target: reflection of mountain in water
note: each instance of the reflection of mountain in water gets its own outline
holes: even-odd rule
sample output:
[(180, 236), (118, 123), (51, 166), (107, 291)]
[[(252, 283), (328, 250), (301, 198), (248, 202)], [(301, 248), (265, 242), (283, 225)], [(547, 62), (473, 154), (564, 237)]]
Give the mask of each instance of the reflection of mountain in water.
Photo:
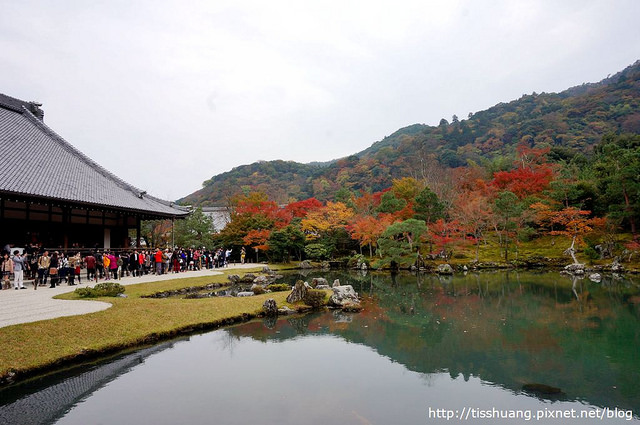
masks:
[(294, 319), (282, 319), (271, 329), (258, 322), (233, 328), (229, 331), (238, 336), (248, 336), (260, 340), (280, 340), (316, 333), (341, 335), (347, 341), (366, 345), (413, 371), (422, 373), (447, 372), (452, 376), (476, 377), (519, 393), (525, 383), (541, 383), (561, 388), (568, 399), (585, 401), (595, 405), (640, 410), (640, 373), (637, 362), (640, 346), (640, 314), (637, 283), (626, 281), (597, 284), (586, 280), (578, 281), (573, 289), (571, 279), (557, 274), (493, 273), (441, 279), (436, 276), (415, 277), (410, 275), (358, 277), (331, 275), (354, 285), (361, 295), (369, 295), (364, 312), (344, 318), (342, 313), (331, 312)]
[(174, 342), (169, 342), (135, 352), (121, 357), (106, 364), (97, 366), (86, 372), (78, 374), (63, 380), (56, 384), (29, 392), (26, 387), (20, 396), (13, 395), (11, 400), (5, 400), (6, 393), (17, 394), (16, 388), (11, 388), (0, 392), (2, 406), (0, 406), (0, 424), (40, 425), (45, 424), (52, 424), (60, 418), (76, 404), (118, 377), (128, 372), (137, 365), (144, 362), (146, 358), (173, 346)]

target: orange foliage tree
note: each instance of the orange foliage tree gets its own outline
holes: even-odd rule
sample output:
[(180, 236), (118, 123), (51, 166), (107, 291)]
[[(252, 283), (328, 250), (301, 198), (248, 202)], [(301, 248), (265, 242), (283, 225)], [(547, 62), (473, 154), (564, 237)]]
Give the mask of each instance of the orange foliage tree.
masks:
[(345, 228), (354, 214), (353, 210), (341, 202), (327, 202), (327, 205), (316, 210), (310, 211), (307, 215), (301, 222), (301, 229), (307, 234), (307, 239), (312, 240), (317, 239), (323, 235), (333, 232), (341, 228)]
[(371, 258), (373, 255), (373, 247), (377, 247), (377, 241), (384, 231), (394, 220), (390, 215), (382, 214), (377, 218), (369, 215), (365, 216), (357, 216), (347, 227), (351, 237), (359, 242), (361, 248), (368, 245)]
[(483, 196), (482, 192), (477, 191), (475, 192), (466, 192), (458, 196), (454, 203), (454, 207), (451, 214), (452, 218), (456, 219), (468, 233), (472, 234), (476, 246), (475, 257), (475, 262), (479, 261), (479, 252), (480, 240), (483, 236), (484, 232), (494, 220), (488, 196)]
[(606, 223), (606, 219), (597, 217), (589, 218), (590, 211), (582, 210), (572, 207), (567, 207), (561, 210), (553, 210), (549, 205), (538, 202), (531, 205), (531, 208), (535, 211), (537, 223), (546, 228), (551, 235), (562, 235), (571, 239), (571, 245), (563, 252), (572, 257), (574, 264), (579, 264), (575, 255), (576, 249), (576, 244), (582, 244), (584, 236), (604, 227)]

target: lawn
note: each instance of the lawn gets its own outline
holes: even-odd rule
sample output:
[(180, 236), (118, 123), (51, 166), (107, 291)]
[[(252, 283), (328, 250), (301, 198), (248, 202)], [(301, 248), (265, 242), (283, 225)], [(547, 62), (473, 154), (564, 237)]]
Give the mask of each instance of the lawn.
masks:
[[(127, 298), (96, 298), (113, 304), (111, 308), (96, 313), (61, 318), (0, 328), (0, 378), (6, 383), (7, 378), (18, 379), (54, 368), (97, 357), (101, 355), (167, 338), (200, 329), (212, 329), (259, 313), (265, 300), (273, 297), (279, 306), (285, 305), (288, 292), (279, 292), (249, 297), (226, 297), (199, 299), (185, 299), (171, 298), (157, 299), (140, 297), (157, 292), (216, 283), (227, 283), (227, 273), (222, 275), (179, 279), (125, 286)], [(78, 299), (73, 292), (58, 297), (68, 299)]]

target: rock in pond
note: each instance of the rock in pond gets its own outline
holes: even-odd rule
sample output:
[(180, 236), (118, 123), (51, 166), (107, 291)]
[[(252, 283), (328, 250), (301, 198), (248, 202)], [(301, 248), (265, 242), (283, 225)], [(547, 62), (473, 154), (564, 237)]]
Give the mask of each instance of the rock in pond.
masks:
[(585, 265), (583, 264), (576, 263), (565, 266), (564, 269), (565, 271), (572, 274), (581, 275), (585, 273)]
[(360, 302), (358, 295), (354, 290), (351, 285), (341, 285), (332, 287), (333, 294), (331, 296), (329, 301), (329, 305), (339, 307), (343, 307), (349, 304), (359, 304)]
[(326, 279), (324, 278), (313, 278), (310, 284), (311, 287), (313, 288), (317, 288), (319, 284), (320, 285), (327, 285), (328, 287), (328, 283)]
[(589, 275), (589, 279), (594, 282), (598, 283), (601, 282), (602, 278), (602, 276), (598, 273), (593, 273)]
[(440, 264), (439, 266), (438, 264), (437, 270), (436, 270), (438, 274), (448, 275), (452, 275), (454, 272), (452, 267), (448, 264)]

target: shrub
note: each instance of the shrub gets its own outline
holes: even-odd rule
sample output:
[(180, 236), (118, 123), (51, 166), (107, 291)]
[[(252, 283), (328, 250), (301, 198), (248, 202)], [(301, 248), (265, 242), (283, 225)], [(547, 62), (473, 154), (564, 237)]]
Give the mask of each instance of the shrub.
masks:
[(76, 289), (75, 292), (79, 297), (84, 298), (109, 297), (115, 297), (125, 292), (125, 288), (121, 284), (114, 282), (106, 282), (97, 284), (92, 288), (91, 287), (81, 288)]
[(325, 304), (326, 292), (322, 290), (308, 289), (303, 301), (305, 304), (315, 308), (321, 307)]
[(276, 284), (271, 284), (267, 286), (267, 289), (273, 292), (276, 292), (287, 291), (291, 290), (291, 285), (283, 283), (280, 283)]
[(266, 293), (266, 291), (264, 287), (263, 286), (254, 284), (251, 288), (251, 290), (254, 294), (255, 295), (260, 295)]
[(305, 246), (304, 250), (306, 255), (311, 259), (320, 260), (328, 258), (328, 251), (324, 244), (317, 243), (313, 243)]
[(370, 265), (370, 263), (368, 259), (363, 256), (365, 255), (357, 254), (347, 259), (349, 260), (347, 264), (349, 268), (358, 268), (360, 267), (362, 263), (366, 264), (368, 268)]

